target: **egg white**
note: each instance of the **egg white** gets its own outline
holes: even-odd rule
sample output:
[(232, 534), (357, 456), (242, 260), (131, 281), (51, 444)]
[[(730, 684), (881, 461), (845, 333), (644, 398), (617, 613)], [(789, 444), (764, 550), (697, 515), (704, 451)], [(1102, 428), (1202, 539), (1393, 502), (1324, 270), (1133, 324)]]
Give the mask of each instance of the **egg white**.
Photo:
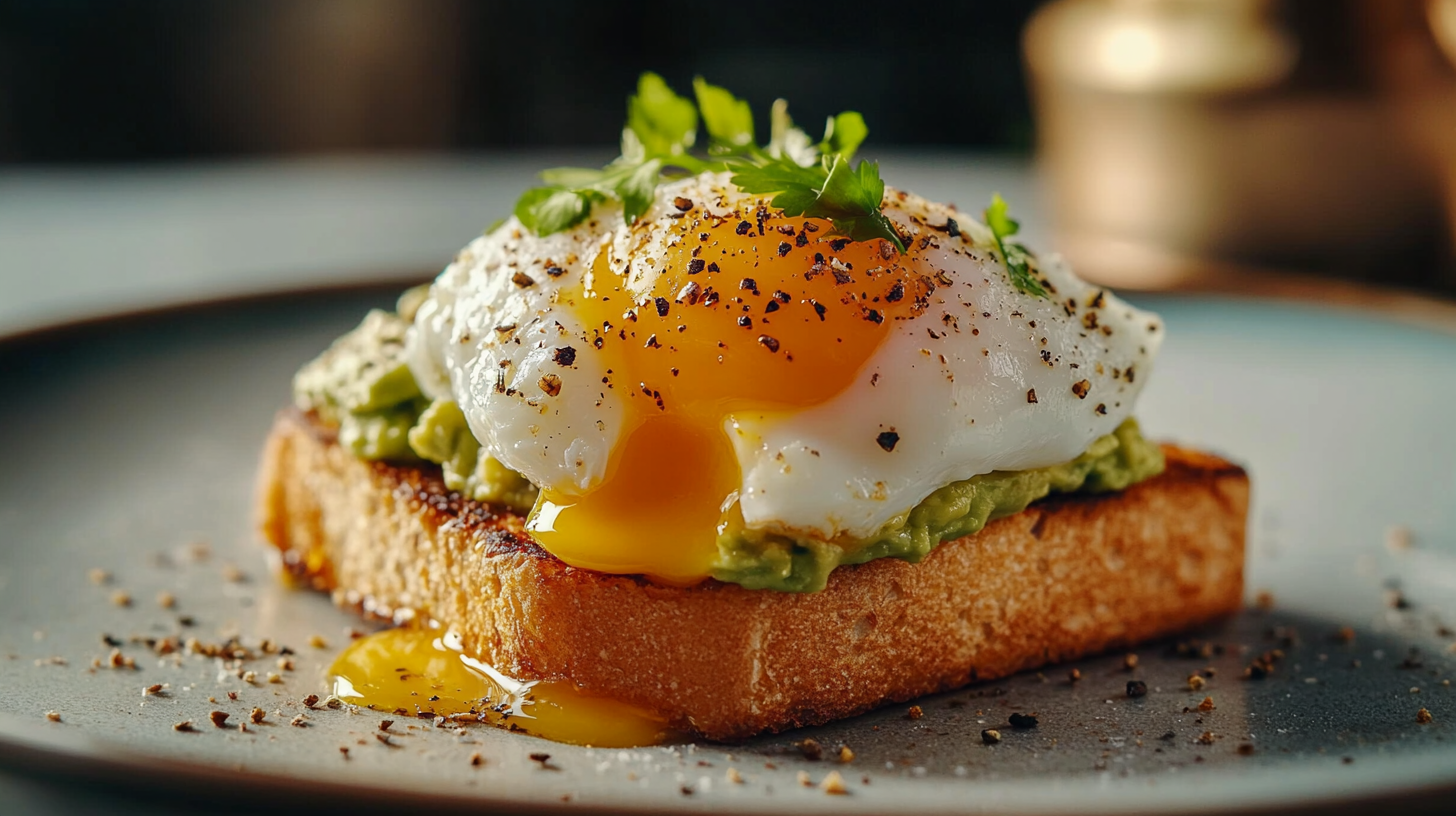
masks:
[[(926, 310), (897, 323), (849, 388), (822, 404), (792, 412), (739, 412), (724, 421), (743, 475), (738, 498), (748, 527), (819, 538), (866, 537), (940, 487), (977, 474), (1052, 465), (1072, 459), (1130, 415), (1164, 336), (1160, 319), (1082, 281), (1056, 256), (1040, 256), (1039, 272), (1055, 293), (1045, 300), (1017, 291), (993, 251), (991, 233), (970, 215), (891, 189), (884, 212), (913, 240), (927, 242), (922, 257), (943, 274)], [(600, 251), (608, 251), (608, 274), (623, 274), (630, 289), (647, 287), (670, 245), (684, 239), (673, 200), (685, 196), (712, 214), (729, 216), (747, 197), (722, 174), (706, 174), (659, 186), (652, 209), (636, 224), (625, 224), (619, 210), (600, 206), (587, 221), (564, 233), (536, 237), (514, 219), (472, 242), (436, 280), (408, 339), (411, 366), (428, 396), (456, 399), (483, 448), (539, 486), (568, 493), (585, 493), (605, 477), (626, 418), (626, 398), (602, 383), (606, 374), (572, 309), (557, 298), (580, 285)], [(571, 365), (562, 365), (558, 348), (577, 350)], [(898, 436), (886, 451), (886, 431)], [(961, 235), (945, 228), (953, 219)]]

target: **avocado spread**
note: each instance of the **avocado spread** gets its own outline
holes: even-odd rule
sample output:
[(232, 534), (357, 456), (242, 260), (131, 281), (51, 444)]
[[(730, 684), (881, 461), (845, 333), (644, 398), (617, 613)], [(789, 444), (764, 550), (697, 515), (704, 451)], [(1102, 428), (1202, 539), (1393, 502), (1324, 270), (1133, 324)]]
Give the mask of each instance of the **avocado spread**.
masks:
[[(405, 360), (404, 338), (409, 322), (397, 314), (373, 309), (358, 327), (337, 340), (330, 348), (295, 374), (293, 385), (295, 404), (338, 428), (340, 444), (362, 459), (404, 462), (428, 461), (440, 465), (445, 486), (478, 501), (504, 505), (525, 513), (534, 503), (537, 491), (524, 478), (484, 453), (468, 428), (458, 405), (452, 400), (430, 400), (422, 394)], [(401, 312), (416, 292), (412, 290), (402, 299)]]
[[(809, 593), (823, 588), (833, 568), (891, 556), (918, 563), (939, 543), (975, 533), (994, 519), (1014, 514), (1052, 493), (1117, 491), (1162, 472), (1164, 464), (1160, 448), (1142, 437), (1136, 421), (1130, 418), (1071, 461), (1043, 468), (982, 474), (944, 486), (864, 540), (819, 541), (746, 528), (736, 503), (726, 513), (718, 538), (719, 555), (711, 575), (716, 579), (750, 588)], [(523, 477), (483, 452), (454, 400), (430, 400), (422, 394), (404, 359), (404, 338), (409, 322), (398, 314), (377, 310), (294, 376), (295, 403), (339, 428), (339, 442), (361, 459), (412, 462), (426, 461), (439, 465), (447, 487), (473, 499), (525, 512), (534, 505), (537, 490)], [(401, 301), (401, 312), (408, 312), (412, 292)]]

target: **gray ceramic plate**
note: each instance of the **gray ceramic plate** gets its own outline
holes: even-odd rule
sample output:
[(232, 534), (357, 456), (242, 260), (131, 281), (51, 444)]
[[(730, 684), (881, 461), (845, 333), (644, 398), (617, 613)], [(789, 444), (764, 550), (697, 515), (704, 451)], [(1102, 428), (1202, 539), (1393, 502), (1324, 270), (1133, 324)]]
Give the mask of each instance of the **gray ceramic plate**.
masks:
[[(1456, 789), (1456, 700), (1449, 620), (1456, 624), (1456, 319), (1431, 306), (1424, 327), (1371, 309), (1183, 296), (1144, 297), (1168, 319), (1169, 341), (1140, 411), (1149, 432), (1225, 453), (1250, 467), (1257, 497), (1250, 528), (1249, 595), (1268, 591), (1274, 604), (1198, 635), (1219, 649), (1209, 657), (1178, 657), (1172, 644), (1147, 645), (1131, 674), (1118, 655), (1078, 662), (1083, 680), (1069, 684), (1066, 665), (920, 701), (925, 716), (911, 721), (903, 705), (823, 728), (731, 746), (693, 745), (620, 751), (572, 748), (481, 727), (459, 736), (421, 720), (399, 723), (389, 746), (376, 740), (377, 714), (304, 710), (300, 698), (322, 690), (322, 669), (358, 621), (319, 596), (285, 589), (272, 580), (249, 519), (259, 446), (296, 366), (392, 294), (378, 291), (315, 295), (211, 306), (56, 330), (0, 343), (0, 764), (65, 780), (98, 778), (164, 792), (285, 793), (296, 802), (516, 809), (712, 810), (722, 812), (1186, 812), (1402, 801), (1436, 807)], [(292, 646), (296, 668), (269, 684), (276, 657), (244, 663), (257, 674), (251, 685), (220, 659), (155, 654), (133, 640), (176, 634), (210, 643), (230, 634)], [(1041, 724), (986, 747), (978, 734), (1016, 712), (1036, 712)], [(855, 752), (848, 765), (806, 759), (792, 744), (807, 737)], [(208, 712), (223, 710), (234, 724), (256, 705), (269, 715), (248, 733), (212, 727)], [(1285, 653), (1274, 674), (1260, 681), (1239, 678), (1253, 657), (1274, 648)], [(848, 783), (847, 797), (804, 786), (836, 769)], [(1203, 691), (1188, 690), (1186, 677), (1208, 666), (1217, 671)], [(137, 668), (112, 668), (108, 635)], [(1146, 681), (1149, 695), (1129, 700), (1123, 690), (1131, 677)], [(93, 584), (92, 569), (111, 573), (110, 583)], [(172, 593), (176, 608), (161, 608), (158, 593)], [(165, 695), (143, 696), (151, 684), (167, 684)], [(317, 633), (330, 648), (308, 646)], [(197, 732), (173, 730), (188, 719)]]

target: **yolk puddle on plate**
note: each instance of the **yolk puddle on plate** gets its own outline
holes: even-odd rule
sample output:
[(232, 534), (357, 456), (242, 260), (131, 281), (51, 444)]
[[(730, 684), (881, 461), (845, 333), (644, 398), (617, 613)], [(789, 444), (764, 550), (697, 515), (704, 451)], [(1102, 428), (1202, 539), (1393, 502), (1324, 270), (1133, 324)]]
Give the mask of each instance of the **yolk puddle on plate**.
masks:
[(751, 210), (745, 219), (700, 219), (691, 214), (677, 224), (682, 233), (645, 279), (627, 280), (601, 252), (580, 289), (562, 295), (588, 332), (586, 353), (597, 354), (607, 376), (599, 388), (627, 402), (626, 422), (602, 482), (583, 494), (543, 489), (527, 528), (542, 546), (567, 564), (609, 573), (645, 574), (667, 584), (688, 585), (709, 577), (723, 514), (735, 502), (742, 475), (725, 426), (737, 412), (792, 412), (819, 404), (846, 390), (889, 334), (894, 322), (916, 314), (935, 285), (914, 257), (902, 256), (885, 240), (853, 242), (829, 235), (828, 221), (770, 216), (762, 225)]
[(548, 681), (535, 683), (517, 681), (461, 652), (455, 637), (436, 629), (405, 627), (373, 633), (352, 643), (337, 657), (330, 670), (333, 694), (346, 703), (411, 717), (422, 713), (434, 716), (472, 715), (467, 719), (522, 731), (557, 742), (615, 748), (654, 745), (668, 740), (673, 733), (662, 718), (629, 704), (585, 694), (569, 683)]

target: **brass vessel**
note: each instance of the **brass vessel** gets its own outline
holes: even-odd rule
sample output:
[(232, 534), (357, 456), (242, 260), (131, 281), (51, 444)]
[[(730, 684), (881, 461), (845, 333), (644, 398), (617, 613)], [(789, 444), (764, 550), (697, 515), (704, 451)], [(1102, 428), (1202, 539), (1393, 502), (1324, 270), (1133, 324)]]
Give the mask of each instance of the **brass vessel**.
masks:
[(1446, 218), (1456, 207), (1456, 0), (1325, 0), (1058, 0), (1041, 8), (1026, 29), (1024, 44), (1038, 124), (1040, 163), (1061, 247), (1088, 276), (1124, 286), (1161, 287), (1221, 265), (1290, 268), (1397, 284), (1438, 285)]

